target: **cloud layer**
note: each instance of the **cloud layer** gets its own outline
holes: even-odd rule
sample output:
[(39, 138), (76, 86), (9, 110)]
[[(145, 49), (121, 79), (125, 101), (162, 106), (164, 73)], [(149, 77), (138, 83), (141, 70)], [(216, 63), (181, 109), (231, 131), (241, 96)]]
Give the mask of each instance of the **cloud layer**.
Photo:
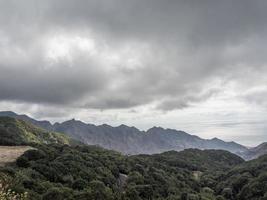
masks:
[[(253, 110), (254, 106), (260, 106), (260, 109), (266, 109), (267, 91), (267, 59), (266, 55), (267, 29), (267, 2), (263, 0), (226, 0), (222, 1), (204, 0), (200, 1), (190, 0), (137, 0), (133, 1), (127, 0), (56, 0), (37, 1), (33, 0), (0, 0), (0, 102), (3, 108), (12, 105), (22, 109), (27, 104), (29, 110), (35, 110), (36, 115), (41, 116), (47, 115), (52, 117), (61, 115), (66, 116), (75, 110), (100, 110), (121, 109), (129, 113), (140, 113), (153, 116), (153, 112), (180, 110), (185, 108), (196, 107), (206, 103), (222, 101), (226, 102), (223, 107), (231, 107), (232, 101), (249, 107)], [(57, 113), (53, 112), (54, 108), (62, 109)], [(210, 112), (211, 107), (203, 111)]]
[[(29, 102), (44, 104), (62, 104), (75, 107), (104, 109), (119, 108), (128, 108), (151, 104), (157, 109), (169, 110), (187, 107), (192, 103), (203, 101), (220, 91), (223, 84), (227, 84), (233, 80), (239, 88), (250, 79), (248, 87), (261, 87), (266, 84), (266, 79), (263, 75), (266, 71), (266, 33), (267, 3), (262, 0), (251, 1), (245, 0), (215, 2), (210, 0), (198, 1), (170, 1), (150, 0), (124, 1), (120, 0), (104, 1), (95, 0), (85, 1), (80, 0), (54, 1), (23, 1), (1, 0), (0, 25), (0, 88), (1, 100)], [(246, 94), (248, 100), (257, 101), (258, 95), (254, 91), (253, 95)]]

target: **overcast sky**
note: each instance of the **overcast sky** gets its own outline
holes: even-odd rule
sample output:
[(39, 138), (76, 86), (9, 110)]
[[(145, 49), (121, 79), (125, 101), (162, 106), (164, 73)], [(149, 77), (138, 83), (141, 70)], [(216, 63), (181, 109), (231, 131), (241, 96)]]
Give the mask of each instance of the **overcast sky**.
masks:
[(25, 113), (38, 119), (47, 119), (53, 122), (74, 118), (90, 123), (118, 125), (123, 123), (136, 126), (141, 129), (146, 129), (152, 126), (160, 126), (179, 129), (207, 138), (218, 137), (229, 141), (234, 140), (246, 145), (254, 145), (267, 140), (267, 0), (261, 0), (102, 0), (0, 0), (0, 110), (12, 110), (19, 113)]

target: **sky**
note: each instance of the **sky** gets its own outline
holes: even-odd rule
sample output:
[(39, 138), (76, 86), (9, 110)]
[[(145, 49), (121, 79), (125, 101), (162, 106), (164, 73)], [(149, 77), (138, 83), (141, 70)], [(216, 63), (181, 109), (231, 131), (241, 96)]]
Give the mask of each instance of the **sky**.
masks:
[(245, 145), (253, 146), (267, 140), (267, 0), (225, 0), (221, 1), (207, 0), (76, 0), (0, 0), (0, 110), (9, 110), (30, 115), (37, 119), (45, 119), (53, 122), (66, 120), (72, 118), (79, 119), (89, 123), (118, 125), (125, 124), (144, 130), (154, 126), (183, 130), (204, 138), (216, 137), (229, 141), (233, 140)]

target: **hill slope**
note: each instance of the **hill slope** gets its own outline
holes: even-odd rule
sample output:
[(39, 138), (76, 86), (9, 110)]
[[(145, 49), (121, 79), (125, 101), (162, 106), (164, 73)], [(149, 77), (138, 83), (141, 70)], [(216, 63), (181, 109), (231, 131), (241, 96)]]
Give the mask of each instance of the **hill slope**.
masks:
[(267, 142), (263, 143), (253, 148), (251, 148), (239, 155), (241, 156), (245, 159), (247, 160), (251, 160), (259, 157), (263, 155), (267, 154), (267, 143), (265, 143)]
[(52, 124), (48, 121), (39, 121), (32, 118), (28, 116), (23, 114), (24, 115), (19, 115), (11, 111), (3, 111), (1, 112), (0, 113), (0, 117), (10, 117), (23, 120), (24, 121), (29, 122), (34, 125), (50, 131), (54, 130), (53, 129), (53, 128)]
[[(216, 200), (211, 188), (206, 188), (204, 181), (200, 180), (214, 173), (220, 174), (244, 162), (242, 159), (235, 155), (224, 151), (208, 150), (204, 151), (193, 149), (186, 150), (181, 152), (167, 152), (162, 154), (152, 155), (147, 155), (125, 156), (118, 153), (93, 146), (66, 146), (55, 145), (39, 145), (36, 150), (31, 150), (25, 153), (17, 160), (16, 165), (11, 168), (3, 169), (12, 179), (10, 183), (11, 189), (19, 193), (27, 191), (30, 199), (38, 200), (57, 199), (74, 199), (81, 200), (85, 199), (96, 200), (160, 200), (167, 199), (171, 200), (188, 199), (205, 199)], [(199, 174), (199, 178), (194, 177), (197, 172)]]
[(200, 200), (264, 200), (267, 196), (267, 178), (266, 174), (267, 168), (267, 156), (263, 156), (258, 159), (246, 162), (239, 157), (231, 153), (220, 150), (205, 150), (189, 149), (179, 152), (172, 151), (153, 155), (145, 155), (125, 156), (116, 152), (107, 150), (94, 146), (71, 146), (58, 144), (42, 145), (35, 145), (35, 149), (27, 151), (21, 156), (17, 160), (15, 165), (11, 165), (6, 168), (0, 168), (0, 175), (3, 174), (9, 179), (8, 188), (18, 193), (28, 192), (29, 199), (36, 200), (60, 199), (79, 200), (87, 199), (94, 200), (147, 200), (151, 199), (156, 200), (183, 200), (187, 199)]
[(35, 143), (44, 144), (56, 143), (63, 144), (68, 144), (75, 143), (75, 141), (67, 136), (63, 134), (54, 132), (50, 132), (42, 129), (33, 125), (22, 120), (8, 117), (0, 117), (0, 145), (6, 145), (4, 146), (13, 145), (27, 145)]
[(267, 199), (267, 154), (256, 159), (249, 161), (245, 162), (229, 171), (218, 179), (216, 190), (217, 194), (224, 194), (228, 199), (237, 200), (263, 200)]
[(87, 124), (83, 122), (75, 120), (71, 120), (61, 123), (56, 123), (53, 125), (46, 121), (38, 121), (25, 115), (18, 115), (12, 112), (0, 112), (0, 115), (7, 115), (18, 118), (23, 118), (23, 119), (50, 131), (62, 132), (75, 139), (90, 145), (99, 145), (105, 148), (115, 150), (127, 154), (151, 154), (174, 150), (179, 151), (190, 148), (207, 149), (220, 149), (229, 151), (235, 153), (243, 152), (247, 150), (247, 148), (234, 142), (226, 142), (216, 138), (210, 140), (206, 140), (201, 138), (184, 132), (171, 129), (165, 129), (158, 127), (154, 127), (145, 132), (146, 131), (141, 131), (134, 127), (130, 127), (123, 125), (117, 127), (113, 127), (108, 125), (102, 125), (98, 126), (91, 124)]

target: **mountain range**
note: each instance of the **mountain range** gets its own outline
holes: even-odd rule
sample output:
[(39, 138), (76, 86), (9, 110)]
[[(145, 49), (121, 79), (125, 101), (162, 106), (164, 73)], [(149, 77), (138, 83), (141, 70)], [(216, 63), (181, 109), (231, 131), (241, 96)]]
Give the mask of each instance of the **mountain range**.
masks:
[(159, 153), (172, 150), (179, 151), (191, 148), (202, 149), (217, 149), (226, 150), (236, 154), (248, 160), (255, 158), (266, 153), (267, 153), (267, 144), (263, 144), (251, 149), (248, 148), (235, 142), (226, 142), (217, 138), (209, 139), (203, 139), (197, 136), (189, 134), (185, 132), (172, 129), (166, 129), (159, 127), (153, 127), (146, 131), (141, 131), (134, 127), (130, 127), (125, 125), (121, 125), (117, 127), (113, 127), (106, 124), (100, 125), (99, 126), (82, 122), (74, 119), (59, 123), (52, 124), (48, 121), (38, 121), (26, 115), (19, 115), (10, 111), (6, 111), (4, 112), (0, 112), (0, 116), (7, 116), (23, 120), (31, 123), (48, 131), (59, 132), (64, 133), (68, 136), (74, 139), (89, 145), (98, 145), (107, 149), (115, 150), (127, 154), (150, 154)]
[[(267, 167), (267, 154), (247, 162), (239, 156), (223, 150), (212, 150), (187, 149), (180, 151), (167, 151), (162, 153), (149, 155), (140, 154), (136, 155), (124, 155), (115, 151), (105, 149), (99, 146), (79, 143), (65, 134), (43, 129), (26, 121), (27, 115), (9, 117), (5, 116), (0, 117), (0, 144), (2, 148), (0, 160), (3, 164), (0, 168), (0, 185), (5, 187), (0, 188), (0, 199), (37, 200), (62, 199), (93, 200), (146, 200), (150, 199), (161, 200), (165, 199), (174, 200), (248, 200), (264, 200), (267, 196), (267, 177), (266, 173)], [(214, 148), (232, 148), (238, 144), (224, 142), (218, 139), (207, 140), (179, 131), (155, 127), (145, 132), (124, 125), (117, 127), (113, 127), (106, 125), (98, 126), (90, 125), (89, 127), (95, 127), (95, 131), (99, 131), (99, 135), (106, 133), (99, 141), (105, 139), (114, 143), (109, 136), (115, 133), (107, 133), (99, 128), (110, 130), (121, 130), (116, 132), (117, 137), (123, 137), (122, 133), (128, 141), (128, 134), (134, 137), (128, 129), (136, 133), (153, 139), (150, 144), (146, 139), (142, 142), (161, 147), (177, 143), (181, 146), (184, 141), (188, 145), (197, 145), (203, 147), (208, 144), (219, 145)], [(79, 121), (71, 120), (63, 123), (50, 124), (54, 130), (64, 126), (68, 131), (83, 130), (78, 128), (77, 124), (86, 129), (87, 125)], [(257, 156), (255, 152), (263, 152), (266, 147), (265, 143), (260, 146), (243, 151), (243, 156)], [(133, 139), (133, 143), (138, 146), (137, 140)], [(14, 159), (10, 162), (6, 162), (7, 158)], [(10, 148), (14, 150), (10, 155)], [(32, 122), (37, 121), (31, 118)], [(201, 145), (196, 142), (203, 142)]]

